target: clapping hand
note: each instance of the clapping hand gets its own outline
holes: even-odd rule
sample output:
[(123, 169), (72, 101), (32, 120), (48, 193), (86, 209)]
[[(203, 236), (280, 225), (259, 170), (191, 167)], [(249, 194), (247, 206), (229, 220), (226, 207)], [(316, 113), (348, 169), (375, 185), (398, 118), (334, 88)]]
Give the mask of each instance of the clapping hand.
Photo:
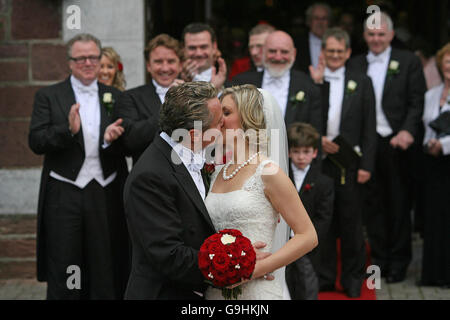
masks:
[(80, 114), (79, 113), (80, 105), (81, 104), (77, 103), (73, 105), (72, 105), (70, 110), (69, 113), (68, 119), (69, 123), (69, 129), (73, 135), (77, 134), (79, 132), (81, 124)]
[(227, 71), (226, 64), (223, 58), (219, 57), (217, 60), (218, 66), (219, 67), (218, 71), (217, 71), (215, 66), (212, 67), (212, 75), (211, 82), (216, 88), (220, 90), (222, 87), (226, 79)]
[(321, 84), (323, 83), (325, 68), (325, 67), (326, 66), (325, 59), (322, 51), (319, 57), (319, 61), (317, 66), (315, 69), (311, 64), (309, 67), (310, 75), (313, 80), (316, 84)]
[(123, 121), (120, 117), (118, 120), (111, 124), (107, 127), (104, 134), (104, 138), (105, 142), (110, 143), (114, 141), (122, 135), (124, 131), (124, 129), (121, 125)]
[(198, 73), (199, 64), (198, 61), (191, 59), (186, 59), (188, 60), (184, 61), (181, 73), (181, 78), (186, 82), (191, 82), (193, 79)]

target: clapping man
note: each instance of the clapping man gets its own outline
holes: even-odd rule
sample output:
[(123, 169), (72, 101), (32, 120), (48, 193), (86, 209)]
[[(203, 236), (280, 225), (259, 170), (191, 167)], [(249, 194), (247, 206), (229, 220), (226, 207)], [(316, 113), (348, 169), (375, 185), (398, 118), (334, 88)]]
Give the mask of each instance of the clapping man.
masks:
[[(342, 270), (341, 283), (347, 295), (352, 298), (359, 297), (364, 277), (365, 255), (365, 244), (363, 232), (362, 213), (362, 185), (368, 182), (374, 169), (374, 165), (377, 139), (376, 134), (375, 98), (370, 78), (361, 72), (349, 70), (345, 65), (351, 54), (350, 39), (348, 34), (340, 28), (331, 28), (326, 31), (323, 38), (323, 64), (312, 70), (311, 75), (315, 82), (321, 89), (328, 102), (323, 113), (323, 128), (322, 145), (325, 158), (321, 165), (323, 173), (334, 179), (335, 189), (334, 212), (330, 230), (321, 245), (322, 251), (320, 267), (318, 269), (321, 291), (334, 291), (337, 267), (336, 238), (340, 238), (342, 257)], [(349, 163), (342, 163), (334, 157), (340, 152), (340, 146), (332, 140), (339, 136), (361, 155), (360, 159)]]
[(122, 299), (129, 271), (128, 246), (128, 236), (122, 208), (122, 186), (127, 173), (125, 160), (121, 155), (115, 140), (124, 133), (121, 118), (112, 123), (109, 113), (119, 94), (118, 89), (100, 84), (97, 79), (100, 70), (101, 42), (90, 34), (80, 34), (71, 39), (67, 46), (71, 76), (64, 81), (39, 90), (35, 97), (29, 135), (29, 147), (37, 154), (44, 155), (44, 166), (42, 172), (38, 214), (37, 253), (37, 276), (39, 281), (47, 281), (47, 299)]
[[(379, 17), (373, 15), (369, 16), (364, 25), (364, 37), (369, 49), (368, 55), (360, 55), (349, 61), (349, 68), (365, 73), (372, 79), (376, 101), (376, 128), (378, 139), (375, 167), (373, 178), (372, 192), (368, 195), (368, 199), (367, 226), (373, 262), (381, 268), (382, 276), (386, 276), (386, 282), (391, 283), (403, 281), (412, 256), (411, 239), (411, 226), (410, 207), (408, 203), (409, 188), (408, 184), (409, 168), (409, 152), (412, 145), (417, 139), (424, 105), (424, 95), (426, 87), (420, 59), (411, 52), (390, 47), (394, 37), (393, 24), (391, 19), (386, 13), (376, 13)], [(372, 25), (371, 22), (380, 20), (380, 26)]]
[(182, 75), (183, 80), (188, 81), (202, 81), (211, 82), (218, 90), (222, 89), (226, 80), (227, 69), (224, 59), (220, 57), (220, 51), (218, 50), (216, 33), (209, 25), (201, 23), (193, 23), (186, 26), (182, 33), (182, 38), (184, 45), (184, 59)]
[(115, 109), (114, 118), (123, 118), (123, 124), (125, 131), (120, 141), (123, 145), (126, 153), (132, 156), (133, 160), (133, 164), (135, 164), (143, 152), (153, 140), (158, 131), (159, 110), (164, 100), (165, 95), (169, 88), (182, 82), (178, 77), (182, 69), (181, 58), (181, 45), (177, 40), (166, 34), (160, 34), (151, 40), (145, 49), (146, 67), (151, 77), (151, 82), (147, 84), (125, 91), (121, 96)]

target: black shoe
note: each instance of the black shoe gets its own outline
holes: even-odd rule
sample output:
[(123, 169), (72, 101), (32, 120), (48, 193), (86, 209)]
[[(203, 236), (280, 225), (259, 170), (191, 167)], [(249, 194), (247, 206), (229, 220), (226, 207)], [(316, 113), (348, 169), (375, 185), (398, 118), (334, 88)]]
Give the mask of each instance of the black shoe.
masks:
[(397, 283), (401, 282), (405, 280), (406, 273), (404, 272), (390, 272), (386, 277), (386, 283)]
[(325, 285), (321, 285), (319, 289), (319, 292), (334, 291), (336, 291), (335, 286), (334, 284), (323, 284)]

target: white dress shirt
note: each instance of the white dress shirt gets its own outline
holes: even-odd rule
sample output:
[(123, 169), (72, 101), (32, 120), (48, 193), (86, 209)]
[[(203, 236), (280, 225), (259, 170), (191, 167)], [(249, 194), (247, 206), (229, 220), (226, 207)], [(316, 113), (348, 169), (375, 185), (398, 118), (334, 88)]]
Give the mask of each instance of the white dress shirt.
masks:
[(212, 78), (212, 67), (208, 68), (210, 69), (207, 69), (200, 73), (194, 76), (193, 81), (201, 81), (210, 82)]
[(280, 77), (275, 77), (271, 76), (269, 72), (266, 70), (263, 75), (262, 88), (268, 91), (273, 95), (279, 106), (281, 110), (284, 119), (288, 100), (290, 79), (290, 70), (288, 70)]
[(85, 158), (82, 166), (75, 181), (70, 180), (52, 171), (50, 172), (50, 176), (58, 180), (73, 184), (82, 190), (91, 180), (95, 179), (103, 188), (111, 183), (115, 178), (118, 173), (115, 172), (105, 179), (103, 173), (99, 156), (100, 114), (100, 103), (98, 93), (98, 87), (97, 80), (93, 81), (88, 87), (84, 85), (72, 75), (70, 79), (75, 96), (76, 102), (80, 104), (79, 112), (81, 121), (85, 153)]
[(309, 32), (309, 48), (311, 60), (311, 63), (315, 69), (317, 66), (319, 61), (319, 57), (321, 53), (322, 45), (322, 40), (313, 34), (314, 33)]
[(343, 100), (344, 96), (345, 82), (345, 67), (341, 67), (333, 72), (326, 66), (324, 73), (324, 79), (330, 83), (329, 98), (329, 105), (327, 125), (327, 138), (331, 141), (338, 136), (340, 132), (340, 128), (342, 105)]
[(205, 188), (201, 174), (201, 169), (203, 168), (205, 161), (204, 152), (195, 153), (190, 149), (184, 146), (180, 143), (176, 142), (165, 132), (161, 132), (160, 137), (166, 141), (172, 148), (177, 154), (188, 171), (192, 178), (203, 200), (204, 200), (206, 196), (206, 192)]
[(390, 45), (386, 50), (378, 55), (374, 55), (371, 51), (367, 56), (368, 65), (367, 74), (372, 80), (376, 101), (376, 117), (377, 123), (376, 130), (383, 138), (393, 133), (393, 131), (384, 113), (382, 106), (382, 101), (385, 81), (390, 59), (392, 49), (391, 49)]
[(164, 103), (165, 96), (170, 87), (164, 87), (160, 85), (153, 79), (152, 78), (152, 82), (160, 99), (161, 103)]
[[(431, 89), (426, 92), (425, 97), (423, 120), (425, 127), (425, 133), (423, 143), (423, 145), (427, 145), (429, 140), (437, 138), (436, 132), (430, 127), (429, 128), (429, 123), (434, 120), (442, 113), (450, 110), (450, 104), (447, 99), (446, 102), (440, 109), (440, 100), (444, 87), (444, 83), (438, 86)], [(450, 155), (450, 135), (448, 135), (438, 139), (442, 146), (442, 151), (443, 155)]]
[(291, 164), (291, 168), (293, 173), (295, 185), (298, 192), (300, 192), (300, 190), (304, 181), (305, 178), (310, 168), (310, 165), (309, 165), (304, 169), (303, 170), (296, 167), (294, 163), (292, 161)]

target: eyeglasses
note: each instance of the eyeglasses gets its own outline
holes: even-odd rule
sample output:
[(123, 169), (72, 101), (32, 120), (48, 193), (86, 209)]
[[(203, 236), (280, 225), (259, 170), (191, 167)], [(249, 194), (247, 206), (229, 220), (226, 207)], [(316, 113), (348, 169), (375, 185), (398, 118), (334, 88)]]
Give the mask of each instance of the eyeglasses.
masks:
[(347, 51), (343, 50), (327, 49), (325, 49), (325, 52), (328, 54), (332, 55), (336, 54), (341, 55), (345, 53)]
[(73, 61), (77, 64), (83, 64), (87, 62), (87, 60), (88, 58), (90, 62), (91, 60), (91, 63), (95, 64), (99, 63), (101, 56), (101, 55), (97, 56), (91, 56), (85, 57), (87, 56), (75, 57), (69, 57), (69, 59)]

